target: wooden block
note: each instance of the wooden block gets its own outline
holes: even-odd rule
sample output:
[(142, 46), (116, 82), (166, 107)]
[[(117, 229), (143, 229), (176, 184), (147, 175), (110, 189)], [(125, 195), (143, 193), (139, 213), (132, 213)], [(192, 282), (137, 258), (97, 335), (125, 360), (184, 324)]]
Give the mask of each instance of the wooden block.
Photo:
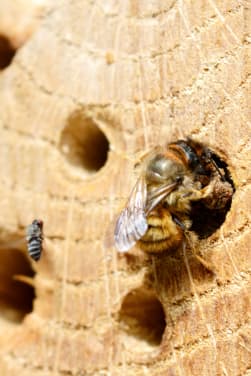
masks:
[[(8, 376), (93, 375), (210, 376), (219, 375), (230, 376), (249, 375), (251, 366), (250, 345), (250, 219), (251, 143), (249, 99), (250, 95), (250, 56), (249, 31), (251, 17), (249, 3), (224, 0), (144, 1), (39, 1), (27, 1), (0, 3), (0, 32), (14, 48), (13, 55), (0, 72), (0, 171), (0, 286), (6, 286), (16, 273), (22, 275), (17, 283), (31, 283), (33, 294), (26, 294), (33, 311), (26, 311), (23, 322), (14, 294), (0, 288), (0, 318), (1, 338), (0, 374)], [(138, 176), (134, 166), (151, 147), (193, 135), (218, 153), (227, 164), (235, 189), (231, 207), (222, 226), (208, 238), (198, 241), (198, 251), (212, 267), (213, 272), (208, 271), (194, 257), (189, 246), (171, 255), (167, 253), (155, 258), (146, 256), (136, 246), (127, 254), (118, 254), (112, 242), (115, 218), (123, 207)], [(43, 256), (38, 264), (28, 258), (24, 244), (25, 228), (36, 218), (43, 219), (45, 239)], [(14, 255), (10, 265), (7, 251)]]

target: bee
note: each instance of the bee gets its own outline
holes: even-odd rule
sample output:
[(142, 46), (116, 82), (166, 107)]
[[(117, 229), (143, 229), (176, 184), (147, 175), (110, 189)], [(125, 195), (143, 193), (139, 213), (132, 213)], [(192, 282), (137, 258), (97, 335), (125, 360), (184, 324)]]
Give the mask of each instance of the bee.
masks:
[(30, 257), (36, 261), (39, 261), (40, 258), (43, 250), (42, 244), (43, 242), (43, 221), (41, 220), (36, 219), (27, 227), (26, 236), (27, 246)]
[(194, 205), (197, 203), (211, 211), (218, 210), (224, 210), (231, 199), (233, 192), (233, 188), (227, 180), (226, 173), (219, 165), (218, 157), (207, 147), (189, 138), (171, 143), (164, 148), (157, 147), (144, 162), (141, 173), (130, 195), (127, 203), (117, 220), (114, 235), (116, 248), (121, 252), (126, 252), (137, 243), (144, 252), (155, 253), (174, 250), (181, 245), (188, 230), (192, 229)]

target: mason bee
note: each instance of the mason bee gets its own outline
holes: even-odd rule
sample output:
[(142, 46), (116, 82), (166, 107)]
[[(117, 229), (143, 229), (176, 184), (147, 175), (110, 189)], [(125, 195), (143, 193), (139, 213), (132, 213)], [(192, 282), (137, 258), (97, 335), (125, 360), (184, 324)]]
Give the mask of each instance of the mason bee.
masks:
[(43, 222), (44, 221), (35, 219), (27, 228), (26, 235), (27, 246), (30, 257), (34, 259), (35, 261), (39, 261), (40, 258), (42, 253), (43, 247), (42, 248), (43, 238)]
[(117, 220), (114, 233), (116, 249), (120, 252), (126, 252), (137, 243), (142, 250), (151, 253), (155, 253), (174, 250), (178, 248), (184, 240), (186, 232), (196, 230), (196, 218), (203, 208), (211, 213), (225, 213), (230, 204), (233, 193), (233, 187), (227, 172), (218, 156), (201, 143), (189, 138), (168, 144), (165, 148), (158, 148), (144, 161), (141, 173), (131, 193), (128, 201)]

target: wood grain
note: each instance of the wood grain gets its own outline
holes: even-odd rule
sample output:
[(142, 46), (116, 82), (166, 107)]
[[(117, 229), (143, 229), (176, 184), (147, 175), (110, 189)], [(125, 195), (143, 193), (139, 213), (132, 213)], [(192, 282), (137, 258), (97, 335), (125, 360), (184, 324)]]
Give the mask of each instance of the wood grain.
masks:
[[(251, 366), (250, 283), (251, 156), (250, 95), (250, 5), (248, 1), (220, 0), (170, 1), (72, 1), (60, 0), (42, 3), (34, 9), (36, 2), (14, 2), (18, 16), (11, 19), (9, 5), (0, 0), (0, 31), (8, 25), (10, 31), (7, 37), (19, 47), (10, 65), (0, 72), (0, 171), (0, 258), (3, 265), (9, 258), (3, 256), (7, 251), (27, 255), (22, 241), (26, 226), (35, 218), (44, 219), (45, 247), (41, 262), (31, 264), (36, 273), (33, 282), (36, 296), (32, 310), (20, 322), (18, 309), (11, 306), (17, 320), (9, 321), (8, 316), (1, 316), (0, 363), (1, 374), (8, 376), (80, 375), (223, 376), (249, 375)], [(189, 249), (157, 258), (147, 258), (136, 248), (127, 255), (118, 255), (109, 240), (115, 217), (123, 206), (137, 176), (133, 167), (142, 153), (153, 147), (188, 135), (206, 143), (227, 162), (236, 188), (231, 208), (223, 225), (210, 237), (199, 243), (199, 251), (213, 266), (214, 273), (210, 273), (194, 259)], [(26, 11), (31, 20), (28, 29), (22, 29), (21, 21)], [(13, 276), (7, 263), (4, 267), (9, 278)], [(8, 305), (5, 292), (0, 298)], [(4, 282), (4, 275), (0, 274), (0, 283)], [(165, 328), (159, 325), (165, 319)]]

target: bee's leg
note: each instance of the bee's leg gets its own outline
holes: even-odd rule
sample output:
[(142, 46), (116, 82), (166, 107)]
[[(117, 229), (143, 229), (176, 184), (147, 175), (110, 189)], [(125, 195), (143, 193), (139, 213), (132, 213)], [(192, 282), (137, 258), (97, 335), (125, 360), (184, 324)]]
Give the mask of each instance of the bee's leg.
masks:
[(186, 227), (183, 222), (182, 222), (175, 216), (173, 216), (173, 221), (185, 232), (186, 231)]
[[(212, 264), (204, 259), (204, 258), (199, 255), (195, 248), (194, 243), (196, 243), (196, 240), (191, 240), (191, 232), (186, 231), (184, 232), (185, 236), (185, 237), (189, 245), (193, 255), (198, 261), (199, 263), (203, 265), (205, 269), (206, 269), (211, 273), (215, 274), (215, 271)], [(193, 235), (195, 236), (194, 233)]]
[(203, 265), (205, 269), (206, 269), (211, 273), (215, 274), (215, 272), (212, 264), (204, 259), (200, 256), (197, 254), (196, 254), (193, 252), (194, 257)]
[(198, 201), (205, 197), (207, 197), (211, 192), (211, 187), (209, 191), (209, 189), (204, 190), (209, 187), (208, 186), (202, 189), (195, 189), (195, 188), (188, 192), (182, 195), (182, 199), (184, 200), (186, 198), (189, 202), (192, 201)]
[(186, 198), (190, 201), (198, 201), (202, 199), (210, 197), (213, 194), (214, 190), (214, 181), (203, 188), (202, 189), (196, 188), (195, 187), (191, 190), (182, 196), (183, 199)]
[(211, 196), (213, 194), (215, 185), (215, 181), (213, 179), (208, 185), (201, 189), (201, 199), (207, 198)]

